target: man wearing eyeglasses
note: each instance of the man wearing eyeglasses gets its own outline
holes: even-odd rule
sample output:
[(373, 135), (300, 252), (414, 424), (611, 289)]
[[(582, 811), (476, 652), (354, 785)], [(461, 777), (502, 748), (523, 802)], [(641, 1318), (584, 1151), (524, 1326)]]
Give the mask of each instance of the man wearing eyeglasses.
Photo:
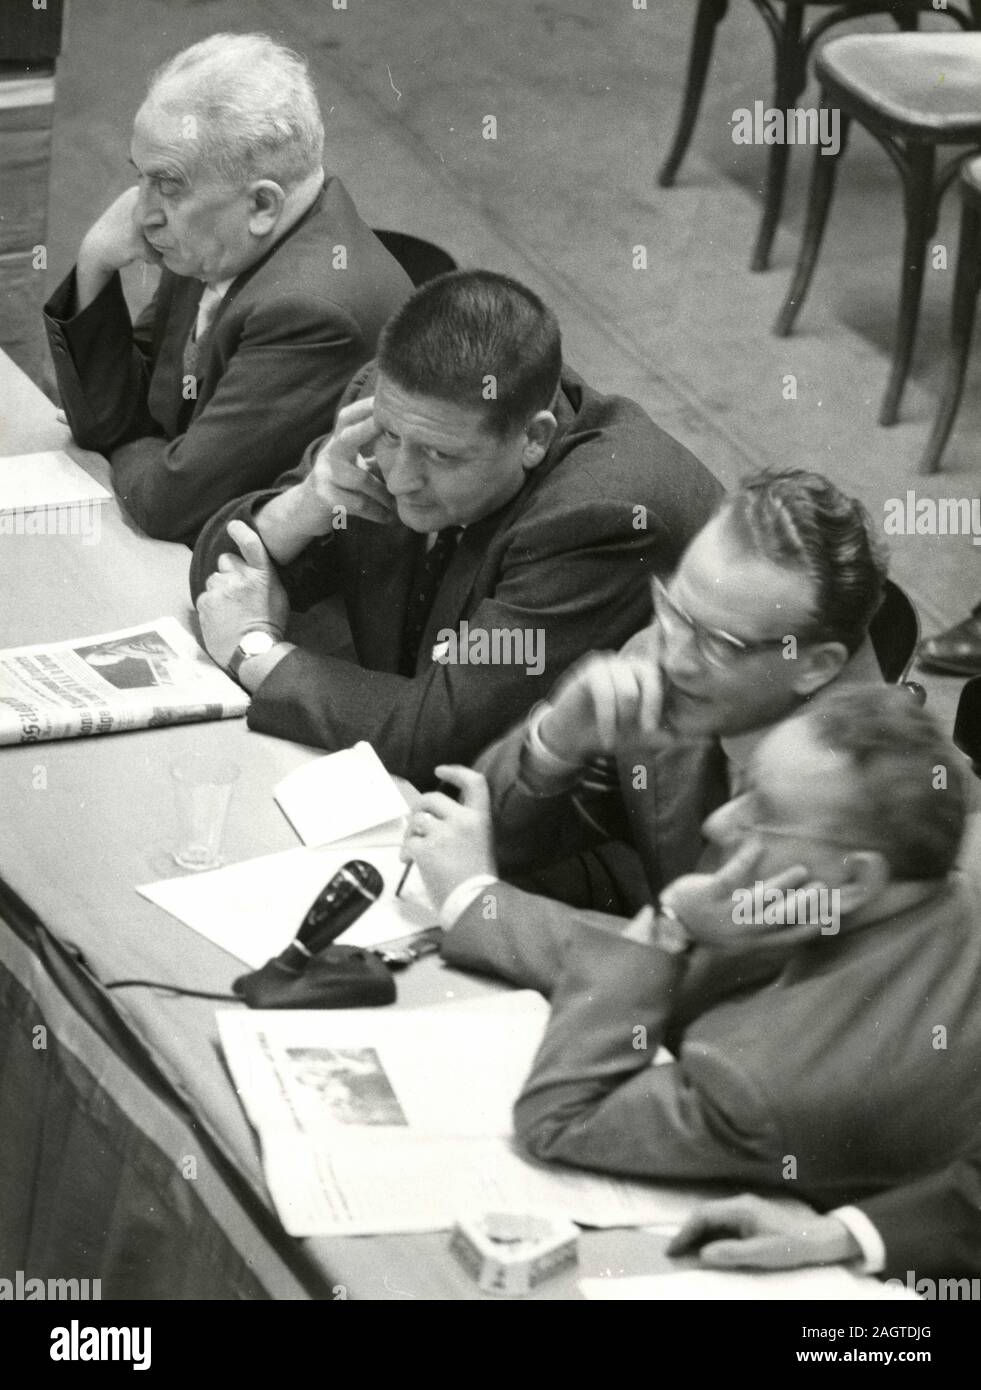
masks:
[[(463, 792), (463, 805), (429, 792), (413, 812), (403, 852), (414, 860), (433, 898), (444, 902), (444, 957), (453, 964), (541, 990), (551, 998), (551, 1018), (514, 1112), (515, 1135), (538, 1159), (663, 1180), (716, 1180), (780, 1192), (837, 1212), (873, 1194), (923, 1177), (975, 1146), (981, 1107), (981, 952), (977, 893), (953, 871), (967, 813), (966, 771), (930, 716), (902, 691), (878, 685), (839, 684), (797, 716), (772, 723), (743, 772), (741, 792), (706, 820), (705, 831), (724, 860), (714, 871), (683, 874), (631, 922), (586, 910), (571, 910), (496, 879), (486, 782), (465, 767), (438, 770)], [(485, 886), (448, 921), (455, 876), (482, 871)], [(837, 908), (827, 925), (807, 906), (827, 894)], [(767, 907), (744, 912), (746, 895)], [(652, 1066), (660, 1046), (672, 1055)]]
[(817, 473), (796, 470), (753, 476), (720, 503), (716, 513), (690, 542), (671, 581), (651, 584), (655, 619), (616, 653), (594, 653), (573, 667), (522, 724), (488, 750), (476, 765), (489, 780), (497, 863), (506, 877), (572, 905), (630, 914), (655, 898), (667, 883), (698, 866), (706, 846), (700, 829), (707, 815), (738, 789), (752, 751), (767, 729), (832, 687), (882, 679), (867, 634), (883, 592), (887, 565), (863, 507)]

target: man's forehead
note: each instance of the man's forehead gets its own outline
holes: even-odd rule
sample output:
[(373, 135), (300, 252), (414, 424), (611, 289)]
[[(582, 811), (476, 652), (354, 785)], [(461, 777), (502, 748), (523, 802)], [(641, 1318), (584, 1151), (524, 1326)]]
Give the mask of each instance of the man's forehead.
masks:
[(490, 441), (495, 438), (487, 428), (485, 410), (479, 407), (469, 408), (463, 405), (431, 396), (409, 391), (379, 373), (375, 386), (374, 413), (377, 422), (382, 425), (397, 423), (403, 428), (459, 444), (476, 444)]
[(770, 635), (776, 630), (791, 632), (812, 616), (813, 600), (810, 580), (802, 573), (778, 564), (746, 548), (732, 532), (723, 514), (707, 523), (688, 546), (670, 587), (673, 598), (704, 624), (748, 635)]
[(770, 801), (783, 805), (802, 804), (808, 808), (808, 820), (819, 818), (822, 810), (832, 811), (842, 804), (852, 786), (855, 773), (848, 760), (833, 750), (821, 736), (820, 727), (813, 714), (804, 714), (783, 720), (767, 733), (760, 742), (751, 761), (749, 783), (751, 788), (764, 793)]
[(169, 167), (177, 167), (188, 176), (195, 170), (198, 162), (198, 143), (196, 126), (187, 123), (194, 118), (175, 110), (145, 104), (138, 112), (134, 122), (130, 146), (130, 158), (143, 171), (147, 165), (159, 162)]

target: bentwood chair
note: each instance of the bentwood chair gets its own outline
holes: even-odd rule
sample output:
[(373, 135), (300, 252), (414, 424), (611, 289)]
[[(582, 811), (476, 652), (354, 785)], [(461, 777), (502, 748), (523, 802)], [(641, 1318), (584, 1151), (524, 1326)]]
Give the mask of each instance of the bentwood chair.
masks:
[(920, 622), (915, 606), (904, 590), (894, 580), (886, 580), (884, 597), (870, 624), (869, 637), (884, 679), (889, 683), (901, 685), (922, 705), (927, 695), (923, 686), (909, 678), (920, 639)]
[[(916, 30), (920, 12), (944, 15), (964, 29), (981, 29), (981, 0), (949, 0), (947, 10), (936, 11), (931, 0), (750, 0), (764, 20), (774, 47), (774, 85), (771, 106), (783, 112), (793, 107), (806, 86), (808, 62), (818, 40), (837, 24), (876, 14), (891, 15), (901, 30)], [(658, 181), (662, 187), (672, 187), (689, 144), (698, 117), (718, 25), (727, 13), (729, 0), (698, 0), (682, 107), (670, 152), (661, 168)], [(762, 217), (750, 267), (757, 272), (768, 268), (771, 248), (781, 216), (789, 157), (788, 144), (770, 145)], [(805, 28), (807, 4), (823, 13), (810, 28)]]
[(774, 330), (782, 337), (790, 333), (807, 292), (819, 254), (840, 161), (846, 149), (851, 120), (857, 120), (881, 144), (901, 174), (904, 195), (905, 229), (898, 324), (889, 379), (878, 419), (883, 426), (895, 424), (912, 357), (929, 239), (935, 231), (939, 201), (971, 150), (962, 150), (937, 172), (937, 150), (946, 146), (981, 147), (981, 34), (932, 34), (854, 35), (832, 40), (817, 57), (815, 68), (822, 85), (821, 106), (840, 109), (840, 150), (832, 156), (816, 150), (804, 231), (795, 272)]
[(931, 434), (921, 464), (921, 470), (926, 473), (937, 472), (960, 405), (969, 360), (978, 300), (981, 290), (981, 158), (975, 158), (961, 168), (962, 214), (957, 266), (954, 285), (951, 324), (951, 343), (940, 401)]
[(975, 677), (967, 681), (962, 689), (956, 713), (953, 735), (955, 746), (969, 758), (976, 776), (981, 777), (981, 677)]
[(457, 269), (457, 263), (449, 253), (432, 243), (406, 233), (374, 228), (374, 234), (407, 273), (415, 288), (439, 275)]

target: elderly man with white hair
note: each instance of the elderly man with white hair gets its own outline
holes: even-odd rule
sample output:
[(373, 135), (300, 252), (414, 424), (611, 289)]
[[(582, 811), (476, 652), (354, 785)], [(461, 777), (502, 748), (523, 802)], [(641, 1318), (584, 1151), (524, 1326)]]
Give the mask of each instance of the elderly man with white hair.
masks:
[[(85, 234), (74, 268), (45, 305), (45, 318), (62, 401), (76, 442), (109, 457), (116, 492), (137, 523), (152, 536), (191, 543), (205, 521), (227, 500), (266, 484), (298, 461), (309, 441), (330, 429), (338, 399), (350, 378), (373, 354), (380, 329), (411, 289), (407, 276), (360, 217), (341, 181), (323, 171), (324, 126), (305, 61), (262, 34), (216, 34), (177, 55), (156, 74), (134, 122), (129, 158), (139, 180), (116, 199)], [(162, 267), (158, 289), (145, 311), (131, 323), (118, 271), (139, 261)]]

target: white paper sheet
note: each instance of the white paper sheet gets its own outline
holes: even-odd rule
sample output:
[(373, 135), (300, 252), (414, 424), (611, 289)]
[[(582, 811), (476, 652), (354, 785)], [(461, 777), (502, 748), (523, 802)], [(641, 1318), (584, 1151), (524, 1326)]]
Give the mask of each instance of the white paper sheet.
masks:
[(366, 848), (360, 844), (343, 847), (298, 848), (205, 872), (139, 886), (137, 891), (254, 970), (286, 948), (318, 893), (343, 864), (356, 857), (376, 866), (384, 879), (384, 894), (337, 940), (346, 944), (369, 946), (404, 936), (435, 924), (436, 916), (418, 873), (410, 874), (400, 899), (393, 897), (404, 867), (395, 847)]
[(869, 1277), (858, 1276), (841, 1266), (759, 1273), (700, 1270), (682, 1270), (669, 1274), (603, 1279), (583, 1279), (579, 1287), (588, 1300), (614, 1301), (705, 1300), (726, 1301), (867, 1300), (918, 1297), (907, 1290), (901, 1290)]
[(318, 758), (294, 770), (275, 787), (274, 796), (304, 844), (314, 846), (331, 844), (377, 827), (383, 828), (386, 836), (375, 843), (400, 844), (402, 836), (401, 820), (410, 811), (407, 802), (370, 743), (362, 741), (349, 748)]
[(458, 1218), (500, 1209), (560, 1215), (597, 1228), (683, 1221), (703, 1196), (529, 1161), (514, 1149), (510, 1137), (511, 1109), (527, 1075), (547, 1022), (548, 1006), (534, 991), (520, 991), (424, 1009), (286, 1013), (274, 1011), (217, 1012), (220, 1036), (241, 1101), (260, 1136), (266, 1180), (285, 1229), (292, 1235), (351, 1235), (448, 1230)]
[(62, 450), (21, 455), (0, 457), (0, 513), (104, 502), (111, 497), (111, 493), (82, 469)]

